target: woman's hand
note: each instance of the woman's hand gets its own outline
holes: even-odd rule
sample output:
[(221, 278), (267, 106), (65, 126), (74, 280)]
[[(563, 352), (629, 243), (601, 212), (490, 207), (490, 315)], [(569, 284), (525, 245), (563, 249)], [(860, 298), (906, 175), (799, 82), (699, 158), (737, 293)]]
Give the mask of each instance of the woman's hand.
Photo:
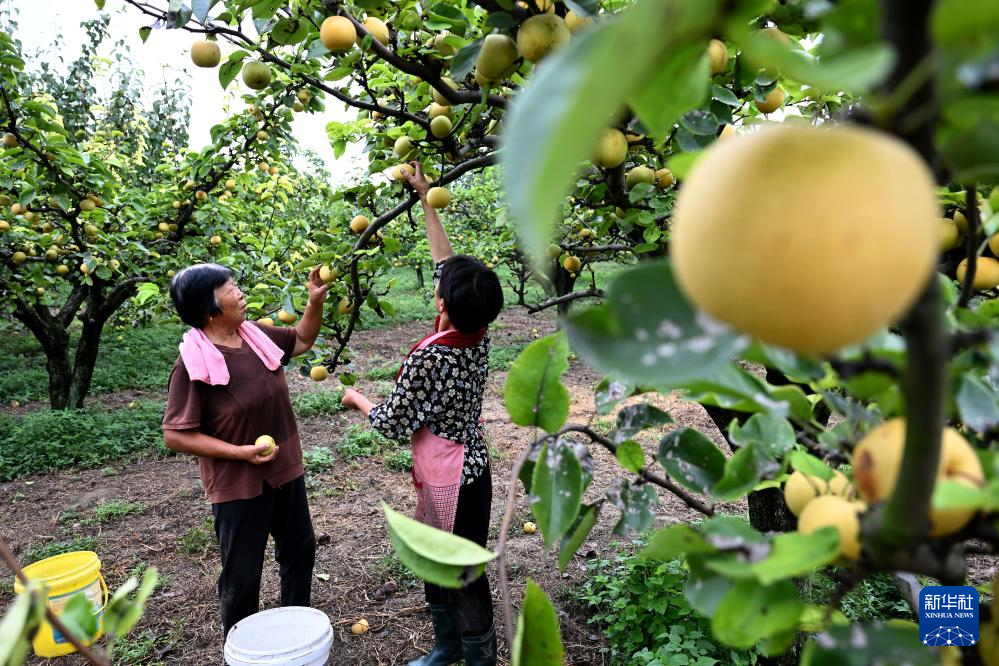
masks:
[(325, 301), (327, 293), (329, 289), (329, 284), (325, 283), (320, 276), (320, 267), (316, 266), (309, 274), (307, 284), (309, 295), (308, 299), (311, 302), (315, 301), (321, 304)]
[(257, 444), (238, 447), (242, 455), (241, 459), (252, 464), (258, 465), (267, 463), (273, 461), (278, 454), (280, 447), (275, 445), (271, 451), (271, 444)]
[(415, 168), (415, 174), (411, 174), (403, 169), (402, 173), (407, 183), (419, 194), (420, 198), (425, 200), (426, 195), (430, 188), (429, 182), (424, 175), (422, 169), (422, 164), (418, 161), (413, 161), (409, 163)]
[(353, 389), (347, 388), (344, 393), (344, 396), (341, 401), (342, 405), (348, 408), (357, 409), (366, 415), (371, 411), (372, 404), (363, 394)]

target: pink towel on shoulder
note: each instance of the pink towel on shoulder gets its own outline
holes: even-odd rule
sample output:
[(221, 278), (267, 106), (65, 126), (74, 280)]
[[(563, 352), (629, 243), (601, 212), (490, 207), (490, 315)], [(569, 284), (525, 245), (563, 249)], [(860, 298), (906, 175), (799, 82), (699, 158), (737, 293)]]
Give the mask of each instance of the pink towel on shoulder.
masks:
[[(179, 347), (182, 360), (192, 381), (200, 381), (213, 385), (227, 385), (230, 378), (223, 354), (208, 338), (201, 329), (193, 328), (185, 333)], [(245, 320), (238, 330), (238, 334), (270, 371), (280, 368), (283, 352), (267, 335), (254, 324)]]

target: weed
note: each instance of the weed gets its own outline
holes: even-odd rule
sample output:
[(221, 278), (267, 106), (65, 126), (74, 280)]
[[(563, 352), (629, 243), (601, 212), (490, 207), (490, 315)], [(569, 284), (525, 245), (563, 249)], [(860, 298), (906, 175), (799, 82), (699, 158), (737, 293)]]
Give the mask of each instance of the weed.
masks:
[(106, 523), (115, 521), (131, 514), (140, 514), (144, 512), (145, 506), (137, 502), (131, 502), (119, 499), (101, 501), (95, 508), (95, 517), (99, 523)]
[(336, 414), (346, 409), (341, 403), (343, 391), (331, 389), (329, 390), (303, 392), (294, 396), (292, 400), (293, 409), (298, 417), (305, 417)]
[(139, 453), (152, 452), (165, 455), (167, 451), (162, 442), (161, 424), (164, 404), (155, 402), (143, 402), (132, 410), (112, 412), (101, 408), (92, 408), (80, 410), (42, 410), (17, 417), (0, 414), (0, 482), (35, 473), (51, 471), (69, 467), (80, 468), (95, 468), (111, 460), (134, 459)]
[(76, 551), (95, 551), (99, 540), (93, 536), (74, 538), (68, 541), (63, 541), (32, 545), (21, 555), (20, 563), (24, 566), (53, 556)]
[(411, 471), (413, 466), (412, 453), (410, 449), (401, 447), (387, 453), (384, 458), (385, 463), (388, 468), (395, 471)]
[[(149, 567), (149, 564), (145, 562), (140, 562), (131, 569), (128, 574), (129, 578), (134, 577), (141, 581), (146, 571)], [(168, 587), (171, 579), (170, 574), (158, 572), (157, 579), (154, 590), (162, 590)]]
[(146, 666), (160, 666), (164, 663), (159, 660), (150, 660), (155, 654), (159, 637), (152, 630), (146, 630), (141, 632), (135, 631), (120, 637), (115, 641), (112, 662), (112, 666), (131, 666), (135, 664), (142, 664)]
[(331, 469), (334, 463), (334, 459), (331, 449), (321, 446), (316, 446), (303, 452), (303, 463), (306, 470), (309, 474), (320, 474)]
[(417, 585), (420, 581), (398, 557), (394, 550), (390, 550), (387, 554), (375, 561), (373, 567), (376, 576), (384, 581), (393, 580), (402, 588), (411, 588)]
[[(887, 573), (878, 573), (867, 577), (843, 597), (839, 608), (852, 623), (862, 623), (881, 622), (895, 618), (915, 620), (910, 608)], [(839, 584), (825, 573), (815, 573), (804, 580), (804, 594), (812, 603), (825, 605), (832, 599)]]
[(589, 577), (581, 586), (570, 591), (570, 598), (590, 610), (589, 622), (600, 625), (608, 644), (610, 665), (703, 663), (748, 664), (756, 663), (755, 652), (734, 650), (712, 643), (710, 620), (696, 614), (685, 597), (683, 589), (687, 578), (682, 559), (663, 561), (640, 558), (628, 549), (620, 549), (613, 559), (591, 560), (587, 566)]
[(355, 424), (348, 429), (343, 438), (336, 446), (336, 451), (347, 460), (374, 455), (391, 445), (389, 440), (373, 429)]
[(217, 540), (215, 535), (213, 518), (207, 515), (201, 523), (193, 526), (178, 541), (178, 548), (180, 552), (189, 555), (199, 555), (204, 556), (209, 549), (214, 549), (217, 545)]

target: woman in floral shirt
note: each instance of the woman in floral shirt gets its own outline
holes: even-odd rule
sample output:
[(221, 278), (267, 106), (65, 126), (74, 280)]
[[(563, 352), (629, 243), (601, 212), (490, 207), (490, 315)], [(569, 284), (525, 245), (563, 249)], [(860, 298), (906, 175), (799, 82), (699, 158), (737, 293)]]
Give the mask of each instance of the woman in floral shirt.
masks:
[[(485, 327), (496, 318), (503, 306), (502, 288), (496, 274), (474, 257), (455, 255), (435, 210), (426, 203), (428, 184), (419, 165), (414, 163), (416, 174), (407, 176), (407, 181), (421, 195), (431, 256), (435, 262), (435, 303), (439, 312), (434, 331), (415, 346), (402, 364), (393, 393), (378, 407), (352, 388), (345, 392), (343, 404), (367, 414), (374, 429), (393, 439), (411, 438), (413, 449), (413, 477), (418, 500), (416, 517), (423, 522), (471, 540), (485, 547), (490, 519), (492, 487), (487, 448), (479, 422), (488, 371), (489, 341)], [(496, 636), (488, 581), (485, 574), (458, 591), (425, 583), (425, 591), (435, 631), (435, 646), (424, 658), (411, 662), (410, 666), (442, 666), (464, 660), (468, 666), (496, 664)]]

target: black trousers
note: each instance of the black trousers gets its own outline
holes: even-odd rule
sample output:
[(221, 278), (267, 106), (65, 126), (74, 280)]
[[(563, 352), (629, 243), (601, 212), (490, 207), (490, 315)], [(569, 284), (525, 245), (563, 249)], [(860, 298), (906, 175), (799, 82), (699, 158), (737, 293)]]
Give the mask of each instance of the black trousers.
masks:
[[(425, 582), (425, 596), (428, 603), (447, 606), (461, 634), (465, 636), (479, 636), (487, 632), (493, 623), (492, 600), (487, 576), (484, 574), (464, 588), (458, 589), (445, 588)], [(488, 466), (475, 481), (460, 488), (453, 533), (485, 547), (488, 536), (492, 495), (491, 472)]]
[(213, 504), (216, 534), (220, 544), (222, 571), (218, 581), (218, 591), (224, 635), (239, 621), (259, 611), (260, 584), (268, 535), (273, 536), (275, 543), (275, 559), (279, 563), (281, 606), (310, 606), (312, 574), (315, 560), (316, 541), (309, 512), (304, 475), (276, 489), (263, 482), (263, 494), (254, 498)]

